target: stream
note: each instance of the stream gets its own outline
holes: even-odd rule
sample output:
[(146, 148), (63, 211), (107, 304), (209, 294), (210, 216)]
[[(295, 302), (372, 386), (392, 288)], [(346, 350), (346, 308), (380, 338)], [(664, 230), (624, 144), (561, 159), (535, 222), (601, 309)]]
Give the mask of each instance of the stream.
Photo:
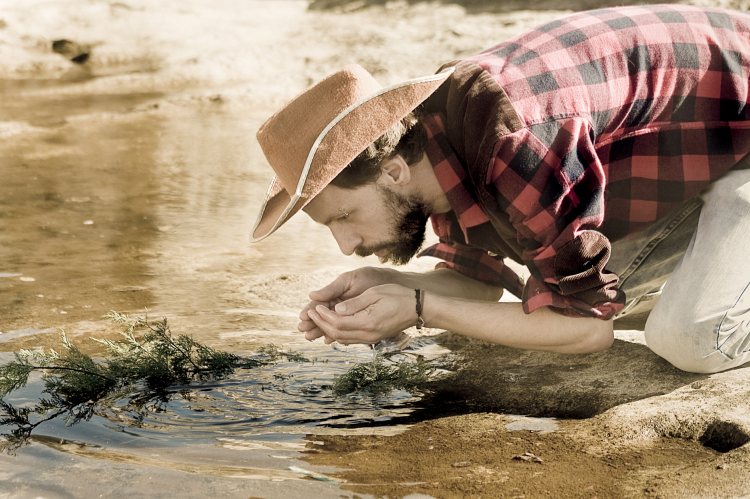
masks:
[[(0, 254), (1, 360), (7, 362), (17, 348), (60, 348), (60, 332), (63, 328), (72, 342), (98, 355), (91, 338), (118, 338), (117, 329), (100, 317), (110, 311), (168, 319), (175, 334), (186, 334), (217, 349), (249, 355), (268, 343), (297, 351), (315, 362), (280, 361), (257, 369), (239, 370), (222, 379), (171, 388), (166, 399), (149, 401), (140, 414), (129, 409), (126, 399), (97, 407), (88, 419), (54, 418), (35, 427), (29, 445), (0, 458), (0, 483), (20, 497), (94, 497), (98, 488), (167, 497), (177, 483), (207, 493), (221, 480), (224, 498), (246, 489), (242, 481), (286, 483), (263, 497), (289, 497), (310, 486), (301, 473), (289, 471), (290, 465), (309, 466), (296, 460), (309, 433), (326, 431), (389, 434), (419, 405), (420, 395), (398, 390), (376, 397), (361, 393), (335, 397), (329, 385), (356, 363), (371, 360), (374, 352), (367, 346), (338, 347), (306, 342), (296, 330), (297, 316), (310, 290), (328, 283), (340, 273), (363, 265), (380, 265), (375, 258), (343, 257), (328, 231), (300, 214), (270, 238), (252, 246), (247, 239), (271, 176), (253, 133), (272, 111), (208, 104), (197, 109), (160, 109), (159, 94), (110, 95), (77, 95), (74, 83), (42, 81), (0, 83), (0, 158), (3, 181), (0, 185)], [(15, 408), (31, 407), (45, 396), (43, 380), (34, 377), (28, 386), (4, 398)], [(427, 337), (412, 342), (408, 355), (434, 357), (446, 352)], [(319, 482), (316, 497), (340, 497), (334, 484)], [(408, 268), (423, 271), (435, 263), (417, 261)], [(83, 482), (71, 473), (71, 464), (87, 476)], [(136, 479), (127, 481), (121, 474), (124, 465)], [(161, 476), (158, 487), (144, 476)], [(0, 435), (13, 428), (0, 425)]]

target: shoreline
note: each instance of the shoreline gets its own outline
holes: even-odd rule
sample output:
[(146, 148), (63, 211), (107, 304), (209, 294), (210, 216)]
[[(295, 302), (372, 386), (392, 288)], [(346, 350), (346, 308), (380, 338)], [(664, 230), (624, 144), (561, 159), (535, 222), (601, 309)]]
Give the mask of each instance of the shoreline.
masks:
[[(249, 349), (248, 330), (258, 342), (295, 329), (298, 310), (308, 291), (342, 270), (368, 263), (342, 257), (328, 235), (302, 220), (284, 229), (281, 241), (251, 247), (247, 241), (255, 208), (266, 187), (265, 165), (253, 135), (265, 118), (278, 106), (315, 81), (346, 64), (359, 62), (384, 85), (434, 72), (443, 62), (478, 51), (574, 9), (593, 8), (611, 3), (545, 1), (537, 10), (516, 10), (522, 3), (503, 3), (507, 11), (489, 3), (316, 1), (311, 9), (303, 0), (251, 0), (238, 10), (235, 1), (219, 0), (210, 7), (196, 0), (92, 2), (31, 0), (7, 5), (0, 15), (0, 92), (5, 97), (0, 116), (3, 155), (14, 168), (6, 194), (8, 266), (0, 280), (3, 311), (0, 329), (16, 337), (0, 340), (0, 351), (59, 345), (59, 329), (65, 328), (72, 339), (119, 337), (119, 329), (100, 320), (102, 312), (150, 310), (155, 316), (169, 316), (177, 331), (193, 330), (210, 344), (233, 352)], [(403, 497), (418, 493), (441, 499), (472, 497), (575, 497), (741, 498), (750, 496), (750, 366), (712, 375), (683, 373), (649, 351), (642, 337), (643, 315), (618, 322), (615, 345), (604, 353), (564, 355), (514, 350), (445, 333), (438, 336), (459, 372), (433, 399), (432, 409), (445, 411), (390, 435), (315, 434), (307, 437), (305, 460), (347, 481), (340, 489), (328, 484), (325, 497)], [(281, 484), (241, 486), (226, 477), (201, 486), (225, 491), (225, 497), (287, 497), (293, 487)], [(507, 430), (515, 420), (510, 414), (557, 419), (555, 431)], [(52, 50), (53, 41), (70, 40), (91, 52), (81, 65)], [(121, 469), (90, 458), (77, 461), (102, 474), (102, 491)], [(139, 477), (161, 472), (167, 483), (179, 483), (183, 474), (142, 466)], [(709, 5), (748, 8), (741, 1), (705, 3)], [(18, 470), (13, 477), (28, 477), (34, 460)], [(273, 263), (281, 247), (291, 255), (289, 261)], [(297, 243), (299, 233), (313, 234), (309, 243)], [(529, 452), (543, 461), (513, 459)], [(0, 498), (27, 497), (18, 489)], [(428, 269), (433, 262), (417, 262), (415, 269)], [(48, 330), (40, 334), (17, 333), (29, 329)]]

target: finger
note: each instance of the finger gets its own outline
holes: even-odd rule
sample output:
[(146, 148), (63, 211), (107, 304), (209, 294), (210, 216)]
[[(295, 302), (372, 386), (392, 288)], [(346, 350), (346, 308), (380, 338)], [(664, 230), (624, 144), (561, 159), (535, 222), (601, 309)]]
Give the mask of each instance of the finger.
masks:
[(343, 295), (350, 286), (351, 280), (348, 274), (342, 274), (331, 283), (321, 289), (310, 292), (309, 296), (312, 301), (323, 302), (325, 303), (333, 301)]
[(354, 316), (342, 316), (322, 306), (318, 306), (311, 314), (314, 314), (313, 319), (318, 327), (325, 332), (326, 336), (343, 343), (372, 343), (378, 341), (371, 338), (373, 334), (372, 318), (367, 311), (362, 311)]
[(298, 330), (304, 333), (305, 339), (309, 341), (313, 341), (325, 335), (325, 333), (311, 320), (303, 321), (298, 324)]
[(356, 297), (337, 303), (334, 308), (336, 313), (342, 316), (350, 316), (364, 311), (373, 304), (371, 295), (367, 291), (364, 293)]
[(333, 332), (333, 328), (315, 308), (308, 311), (310, 319), (313, 323), (313, 327), (305, 332), (305, 338), (311, 341), (320, 337), (324, 337), (325, 344), (329, 344), (337, 340), (329, 334)]
[(312, 301), (305, 306), (302, 310), (299, 315), (300, 320), (305, 321), (310, 320), (308, 313), (309, 309), (314, 309), (316, 306), (321, 305), (328, 306), (328, 302)]
[[(323, 305), (318, 305), (313, 311), (321, 318), (321, 322), (332, 330), (334, 329), (338, 329), (338, 323), (341, 316), (335, 312), (329, 309)], [(320, 325), (320, 321), (314, 321), (319, 325)]]
[(300, 312), (299, 316), (298, 316), (301, 321), (306, 321), (310, 320), (308, 313), (309, 309), (310, 308), (305, 308)]
[(318, 328), (314, 329), (305, 333), (305, 339), (312, 342), (321, 337), (326, 337), (325, 333), (323, 331)]
[(310, 318), (314, 321), (316, 327), (328, 338), (334, 341), (338, 341), (341, 337), (341, 333), (334, 323), (336, 320), (337, 314), (329, 310), (324, 306), (321, 305), (309, 311)]
[(308, 319), (300, 322), (297, 327), (300, 332), (308, 332), (318, 327), (315, 324), (312, 320)]

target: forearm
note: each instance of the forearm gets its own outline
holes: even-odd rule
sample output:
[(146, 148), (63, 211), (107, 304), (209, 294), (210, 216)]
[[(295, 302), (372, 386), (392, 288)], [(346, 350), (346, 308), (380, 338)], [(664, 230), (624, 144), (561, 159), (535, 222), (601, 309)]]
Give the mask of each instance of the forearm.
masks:
[(497, 302), (503, 296), (503, 288), (472, 279), (454, 270), (443, 268), (445, 269), (437, 269), (422, 273), (404, 272), (391, 269), (381, 269), (386, 272), (387, 282), (414, 289), (420, 289), (444, 296), (472, 300)]
[(310, 293), (311, 302), (300, 312), (298, 329), (305, 334), (305, 338), (312, 341), (326, 334), (311, 318), (310, 311), (320, 305), (333, 310), (340, 303), (357, 297), (376, 287), (386, 285), (397, 285), (405, 290), (422, 289), (435, 294), (467, 299), (497, 302), (502, 295), (503, 289), (474, 280), (450, 269), (438, 269), (423, 273), (403, 272), (394, 269), (381, 267), (362, 267), (355, 270), (343, 273), (330, 284), (319, 290), (315, 290)]
[(537, 310), (531, 314), (525, 314), (520, 303), (495, 303), (475, 301), (442, 296), (435, 293), (425, 293), (423, 316), (428, 327), (444, 329), (475, 338), (516, 348), (549, 351), (564, 353), (584, 353), (603, 350), (611, 346), (613, 339), (612, 322), (593, 318), (580, 318), (563, 316), (546, 307)]

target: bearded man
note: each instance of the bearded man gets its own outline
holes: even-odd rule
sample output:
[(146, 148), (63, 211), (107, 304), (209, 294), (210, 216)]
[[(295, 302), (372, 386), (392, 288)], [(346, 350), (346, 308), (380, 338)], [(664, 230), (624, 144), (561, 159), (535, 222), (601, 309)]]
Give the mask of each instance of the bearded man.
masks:
[[(375, 344), (413, 325), (435, 327), (518, 348), (578, 353), (607, 349), (613, 342), (613, 319), (636, 310), (652, 309), (644, 328), (649, 348), (682, 370), (713, 373), (750, 361), (750, 121), (750, 15), (743, 13), (678, 5), (615, 8), (579, 13), (548, 23), (474, 56), (445, 64), (438, 73), (383, 88), (359, 65), (346, 67), (303, 92), (271, 117), (256, 134), (275, 175), (251, 238), (263, 240), (300, 209), (330, 230), (344, 254), (376, 255), (384, 262), (407, 263), (420, 249), (428, 219), (441, 242), (420, 253), (442, 259), (435, 270), (423, 274), (368, 267), (345, 273), (329, 285), (310, 294), (311, 303), (301, 312), (299, 328), (310, 341)], [(528, 267), (531, 276), (525, 284), (505, 263), (506, 257)], [(520, 303), (497, 302), (505, 289), (522, 299)]]

